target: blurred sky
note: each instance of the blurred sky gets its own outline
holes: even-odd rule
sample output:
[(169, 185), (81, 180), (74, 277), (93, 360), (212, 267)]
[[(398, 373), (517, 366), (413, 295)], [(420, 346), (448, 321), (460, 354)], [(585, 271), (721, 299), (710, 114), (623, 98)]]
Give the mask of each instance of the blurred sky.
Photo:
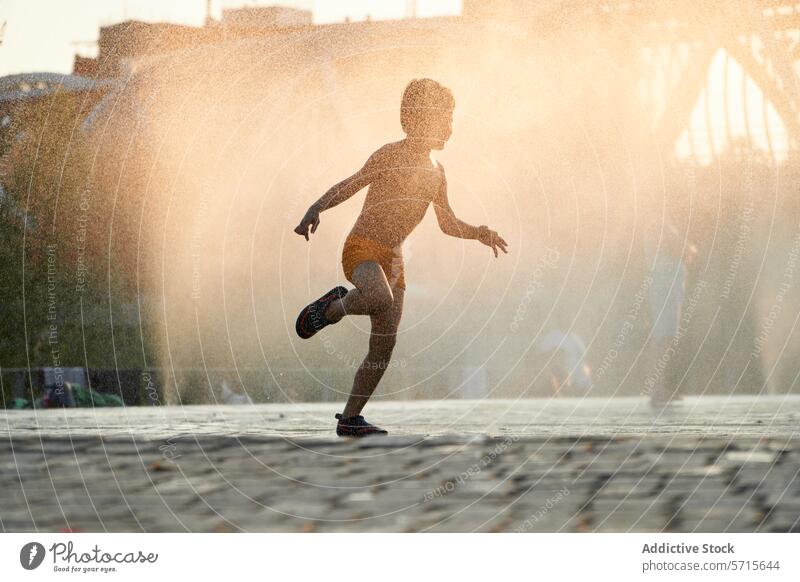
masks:
[[(6, 21), (4, 38), (0, 50), (0, 76), (22, 72), (48, 71), (70, 73), (75, 52), (94, 57), (96, 52), (92, 42), (96, 40), (100, 26), (131, 19), (150, 21), (167, 21), (198, 25), (203, 22), (206, 12), (206, 0), (0, 0), (0, 26)], [(399, 18), (407, 14), (413, 1), (407, 0), (212, 0), (212, 15), (218, 19), (222, 9), (243, 6), (287, 5), (314, 11), (314, 21), (320, 23), (364, 19), (368, 14), (372, 19)], [(417, 16), (430, 16), (460, 13), (461, 0), (416, 0)]]

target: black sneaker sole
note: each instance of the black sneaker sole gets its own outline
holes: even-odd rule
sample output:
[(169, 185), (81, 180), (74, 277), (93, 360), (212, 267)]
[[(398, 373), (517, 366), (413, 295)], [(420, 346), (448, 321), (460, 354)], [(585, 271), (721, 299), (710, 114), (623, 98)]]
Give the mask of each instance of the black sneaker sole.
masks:
[(295, 326), (297, 335), (303, 339), (309, 339), (326, 326), (330, 324), (324, 317), (324, 312), (331, 301), (344, 297), (348, 291), (345, 287), (338, 286), (327, 293), (321, 298), (306, 306), (299, 314)]
[(359, 433), (358, 430), (352, 431), (348, 429), (346, 431), (342, 431), (337, 427), (336, 433), (338, 437), (362, 438), (375, 435), (384, 436), (388, 435), (388, 431), (383, 429), (369, 430), (365, 430)]
[(336, 414), (335, 417), (341, 421), (337, 423), (336, 432), (337, 436), (342, 437), (347, 437), (360, 438), (373, 435), (388, 435), (388, 431), (367, 423), (364, 425), (341, 424), (342, 414)]

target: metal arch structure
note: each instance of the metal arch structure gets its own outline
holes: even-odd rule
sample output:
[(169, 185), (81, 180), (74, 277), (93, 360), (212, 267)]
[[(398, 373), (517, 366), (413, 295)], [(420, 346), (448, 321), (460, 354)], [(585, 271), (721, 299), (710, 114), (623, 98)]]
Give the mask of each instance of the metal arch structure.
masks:
[[(690, 126), (690, 116), (708, 84), (712, 62), (720, 50), (736, 62), (760, 90), (779, 116), (786, 129), (790, 150), (796, 150), (800, 144), (800, 80), (797, 75), (800, 62), (800, 7), (791, 1), (769, 0), (719, 1), (655, 0), (607, 0), (600, 2), (591, 2), (587, 10), (585, 4), (583, 14), (602, 23), (619, 25), (646, 46), (666, 48), (671, 54), (682, 49), (688, 55), (684, 60), (682, 69), (666, 94), (662, 96), (665, 106), (659, 117), (653, 121), (656, 139), (663, 150), (672, 148), (683, 131)], [(729, 105), (730, 91), (723, 92), (725, 114), (723, 130), (729, 137), (732, 133)], [(743, 117), (748, 139), (752, 140), (751, 130), (754, 123), (746, 108), (738, 114)], [(642, 68), (652, 68), (658, 64), (643, 62)], [(767, 127), (767, 141), (771, 151), (772, 146)], [(706, 123), (710, 124), (709, 111), (706, 111)], [(674, 55), (665, 65), (674, 63)]]
[[(690, 117), (708, 82), (712, 63), (720, 50), (739, 64), (744, 72), (758, 87), (777, 113), (786, 129), (790, 151), (800, 148), (800, 5), (790, 0), (556, 0), (537, 4), (535, 9), (509, 0), (464, 0), (464, 16), (477, 20), (491, 18), (513, 19), (515, 23), (544, 36), (573, 31), (583, 34), (590, 31), (613, 40), (627, 39), (615, 48), (621, 67), (636, 67), (634, 73), (646, 86), (656, 74), (665, 77), (665, 71), (675, 71), (667, 87), (647, 88), (645, 100), (639, 99), (643, 110), (660, 112), (651, 122), (660, 149), (672, 149), (682, 132), (690, 126)], [(731, 136), (728, 93), (724, 105), (726, 111), (724, 132)], [(748, 111), (742, 111), (749, 139), (754, 120), (747, 119)]]

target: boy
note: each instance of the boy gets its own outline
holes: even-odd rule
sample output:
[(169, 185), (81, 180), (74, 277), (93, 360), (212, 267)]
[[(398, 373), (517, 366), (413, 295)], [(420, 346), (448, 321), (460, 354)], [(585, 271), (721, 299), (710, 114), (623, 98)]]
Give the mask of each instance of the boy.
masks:
[(404, 92), (401, 105), (401, 124), (407, 138), (379, 148), (358, 172), (334, 186), (309, 208), (294, 232), (308, 239), (318, 229), (320, 213), (341, 203), (369, 185), (363, 208), (344, 244), (342, 262), (345, 277), (356, 287), (351, 290), (339, 286), (303, 309), (297, 319), (296, 332), (305, 340), (327, 325), (338, 322), (344, 315), (369, 315), (372, 320), (368, 354), (356, 373), (351, 394), (342, 413), (337, 415), (337, 435), (358, 437), (388, 432), (367, 422), (360, 413), (377, 386), (390, 360), (402, 311), (405, 286), (401, 246), (405, 239), (421, 221), (432, 202), (439, 225), (445, 234), (466, 239), (475, 239), (492, 248), (496, 258), (498, 248), (507, 254), (507, 243), (494, 231), (485, 226), (475, 227), (458, 219), (449, 205), (444, 168), (431, 157), (431, 149), (442, 150), (452, 131), (452, 116), (455, 103), (450, 90), (431, 79), (419, 79), (410, 81)]

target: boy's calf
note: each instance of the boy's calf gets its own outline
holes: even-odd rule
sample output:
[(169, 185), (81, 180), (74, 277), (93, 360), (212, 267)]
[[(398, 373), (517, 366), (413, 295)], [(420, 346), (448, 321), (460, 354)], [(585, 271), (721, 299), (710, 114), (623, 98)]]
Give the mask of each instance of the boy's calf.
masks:
[(369, 344), (369, 348), (367, 358), (370, 361), (375, 362), (388, 361), (391, 357), (394, 348), (396, 344), (396, 333), (380, 335), (382, 334), (373, 333), (370, 337)]

